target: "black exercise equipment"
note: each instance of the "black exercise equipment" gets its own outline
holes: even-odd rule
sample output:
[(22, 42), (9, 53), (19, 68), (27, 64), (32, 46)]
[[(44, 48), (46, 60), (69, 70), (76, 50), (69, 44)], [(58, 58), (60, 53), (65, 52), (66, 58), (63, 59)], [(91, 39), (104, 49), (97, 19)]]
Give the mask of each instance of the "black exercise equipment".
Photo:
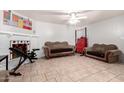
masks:
[(28, 55), (24, 53), (20, 50), (16, 48), (9, 48), (10, 50), (18, 56), (20, 57), (20, 58), (19, 62), (17, 66), (10, 71), (12, 72), (9, 72), (10, 75), (19, 76), (22, 74), (20, 73), (16, 73), (16, 70), (24, 63), (26, 59), (30, 59), (29, 60), (32, 64), (33, 62), (29, 55)]
[(36, 56), (38, 55), (34, 52), (39, 50), (41, 49), (32, 49), (32, 50), (29, 54), (28, 52), (28, 57), (29, 55), (31, 59), (37, 59)]

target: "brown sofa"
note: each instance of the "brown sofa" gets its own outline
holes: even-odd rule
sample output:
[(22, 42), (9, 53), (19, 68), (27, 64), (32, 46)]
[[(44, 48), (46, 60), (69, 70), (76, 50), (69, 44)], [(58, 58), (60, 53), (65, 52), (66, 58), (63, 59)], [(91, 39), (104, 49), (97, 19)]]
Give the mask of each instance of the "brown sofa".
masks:
[(74, 46), (68, 44), (68, 42), (45, 42), (44, 46), (43, 46), (45, 57), (48, 58), (52, 57), (61, 56), (73, 54), (75, 53)]
[(85, 56), (91, 57), (94, 58), (105, 61), (109, 63), (114, 62), (118, 62), (119, 61), (119, 57), (121, 53), (121, 52), (116, 45), (110, 44), (109, 45), (103, 44), (94, 44), (92, 47), (88, 48), (85, 49)]

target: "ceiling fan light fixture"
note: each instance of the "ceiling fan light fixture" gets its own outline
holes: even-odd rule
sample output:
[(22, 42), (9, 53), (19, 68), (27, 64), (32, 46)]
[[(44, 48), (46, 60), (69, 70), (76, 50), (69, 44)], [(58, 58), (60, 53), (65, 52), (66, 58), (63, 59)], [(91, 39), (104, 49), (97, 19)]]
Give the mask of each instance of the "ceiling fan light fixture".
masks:
[(76, 14), (75, 13), (71, 13), (70, 17), (71, 16), (70, 20), (71, 19), (75, 19), (76, 18)]
[(76, 24), (80, 22), (79, 20), (75, 19), (73, 20), (72, 20), (67, 21), (71, 24)]

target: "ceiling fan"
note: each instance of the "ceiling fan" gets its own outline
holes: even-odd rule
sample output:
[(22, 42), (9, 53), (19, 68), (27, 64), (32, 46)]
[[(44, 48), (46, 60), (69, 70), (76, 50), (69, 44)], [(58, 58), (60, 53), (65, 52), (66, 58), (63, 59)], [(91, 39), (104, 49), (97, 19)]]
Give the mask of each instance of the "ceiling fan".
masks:
[(73, 12), (71, 14), (70, 12), (70, 17), (68, 21), (70, 24), (76, 24), (80, 22), (80, 19), (87, 19), (87, 16), (82, 16), (78, 17), (77, 14), (79, 13)]
[(93, 10), (77, 10), (75, 11), (71, 10), (73, 11), (63, 10), (48, 10), (46, 11), (42, 11), (41, 14), (44, 15), (52, 15), (59, 16), (59, 18), (61, 18), (67, 22), (71, 24), (75, 24), (79, 23), (81, 19), (87, 19), (87, 18), (86, 14), (90, 12), (91, 11)]

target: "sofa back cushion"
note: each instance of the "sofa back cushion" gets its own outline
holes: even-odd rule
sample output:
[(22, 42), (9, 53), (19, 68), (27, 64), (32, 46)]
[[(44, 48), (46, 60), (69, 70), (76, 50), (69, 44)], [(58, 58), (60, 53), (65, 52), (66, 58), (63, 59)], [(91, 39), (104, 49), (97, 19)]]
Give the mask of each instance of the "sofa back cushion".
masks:
[(46, 42), (45, 45), (51, 48), (59, 48), (63, 47), (68, 46), (68, 42)]
[(111, 50), (118, 49), (116, 45), (112, 44), (107, 45), (105, 44), (94, 44), (92, 48), (94, 52), (95, 51), (100, 52), (100, 53), (104, 53), (109, 50)]
[(111, 44), (110, 44), (106, 46), (106, 49), (109, 50), (114, 50), (119, 48), (115, 45)]
[(94, 44), (93, 47), (93, 51), (98, 51), (96, 52), (104, 53), (106, 49), (105, 50), (105, 45), (103, 44)]

